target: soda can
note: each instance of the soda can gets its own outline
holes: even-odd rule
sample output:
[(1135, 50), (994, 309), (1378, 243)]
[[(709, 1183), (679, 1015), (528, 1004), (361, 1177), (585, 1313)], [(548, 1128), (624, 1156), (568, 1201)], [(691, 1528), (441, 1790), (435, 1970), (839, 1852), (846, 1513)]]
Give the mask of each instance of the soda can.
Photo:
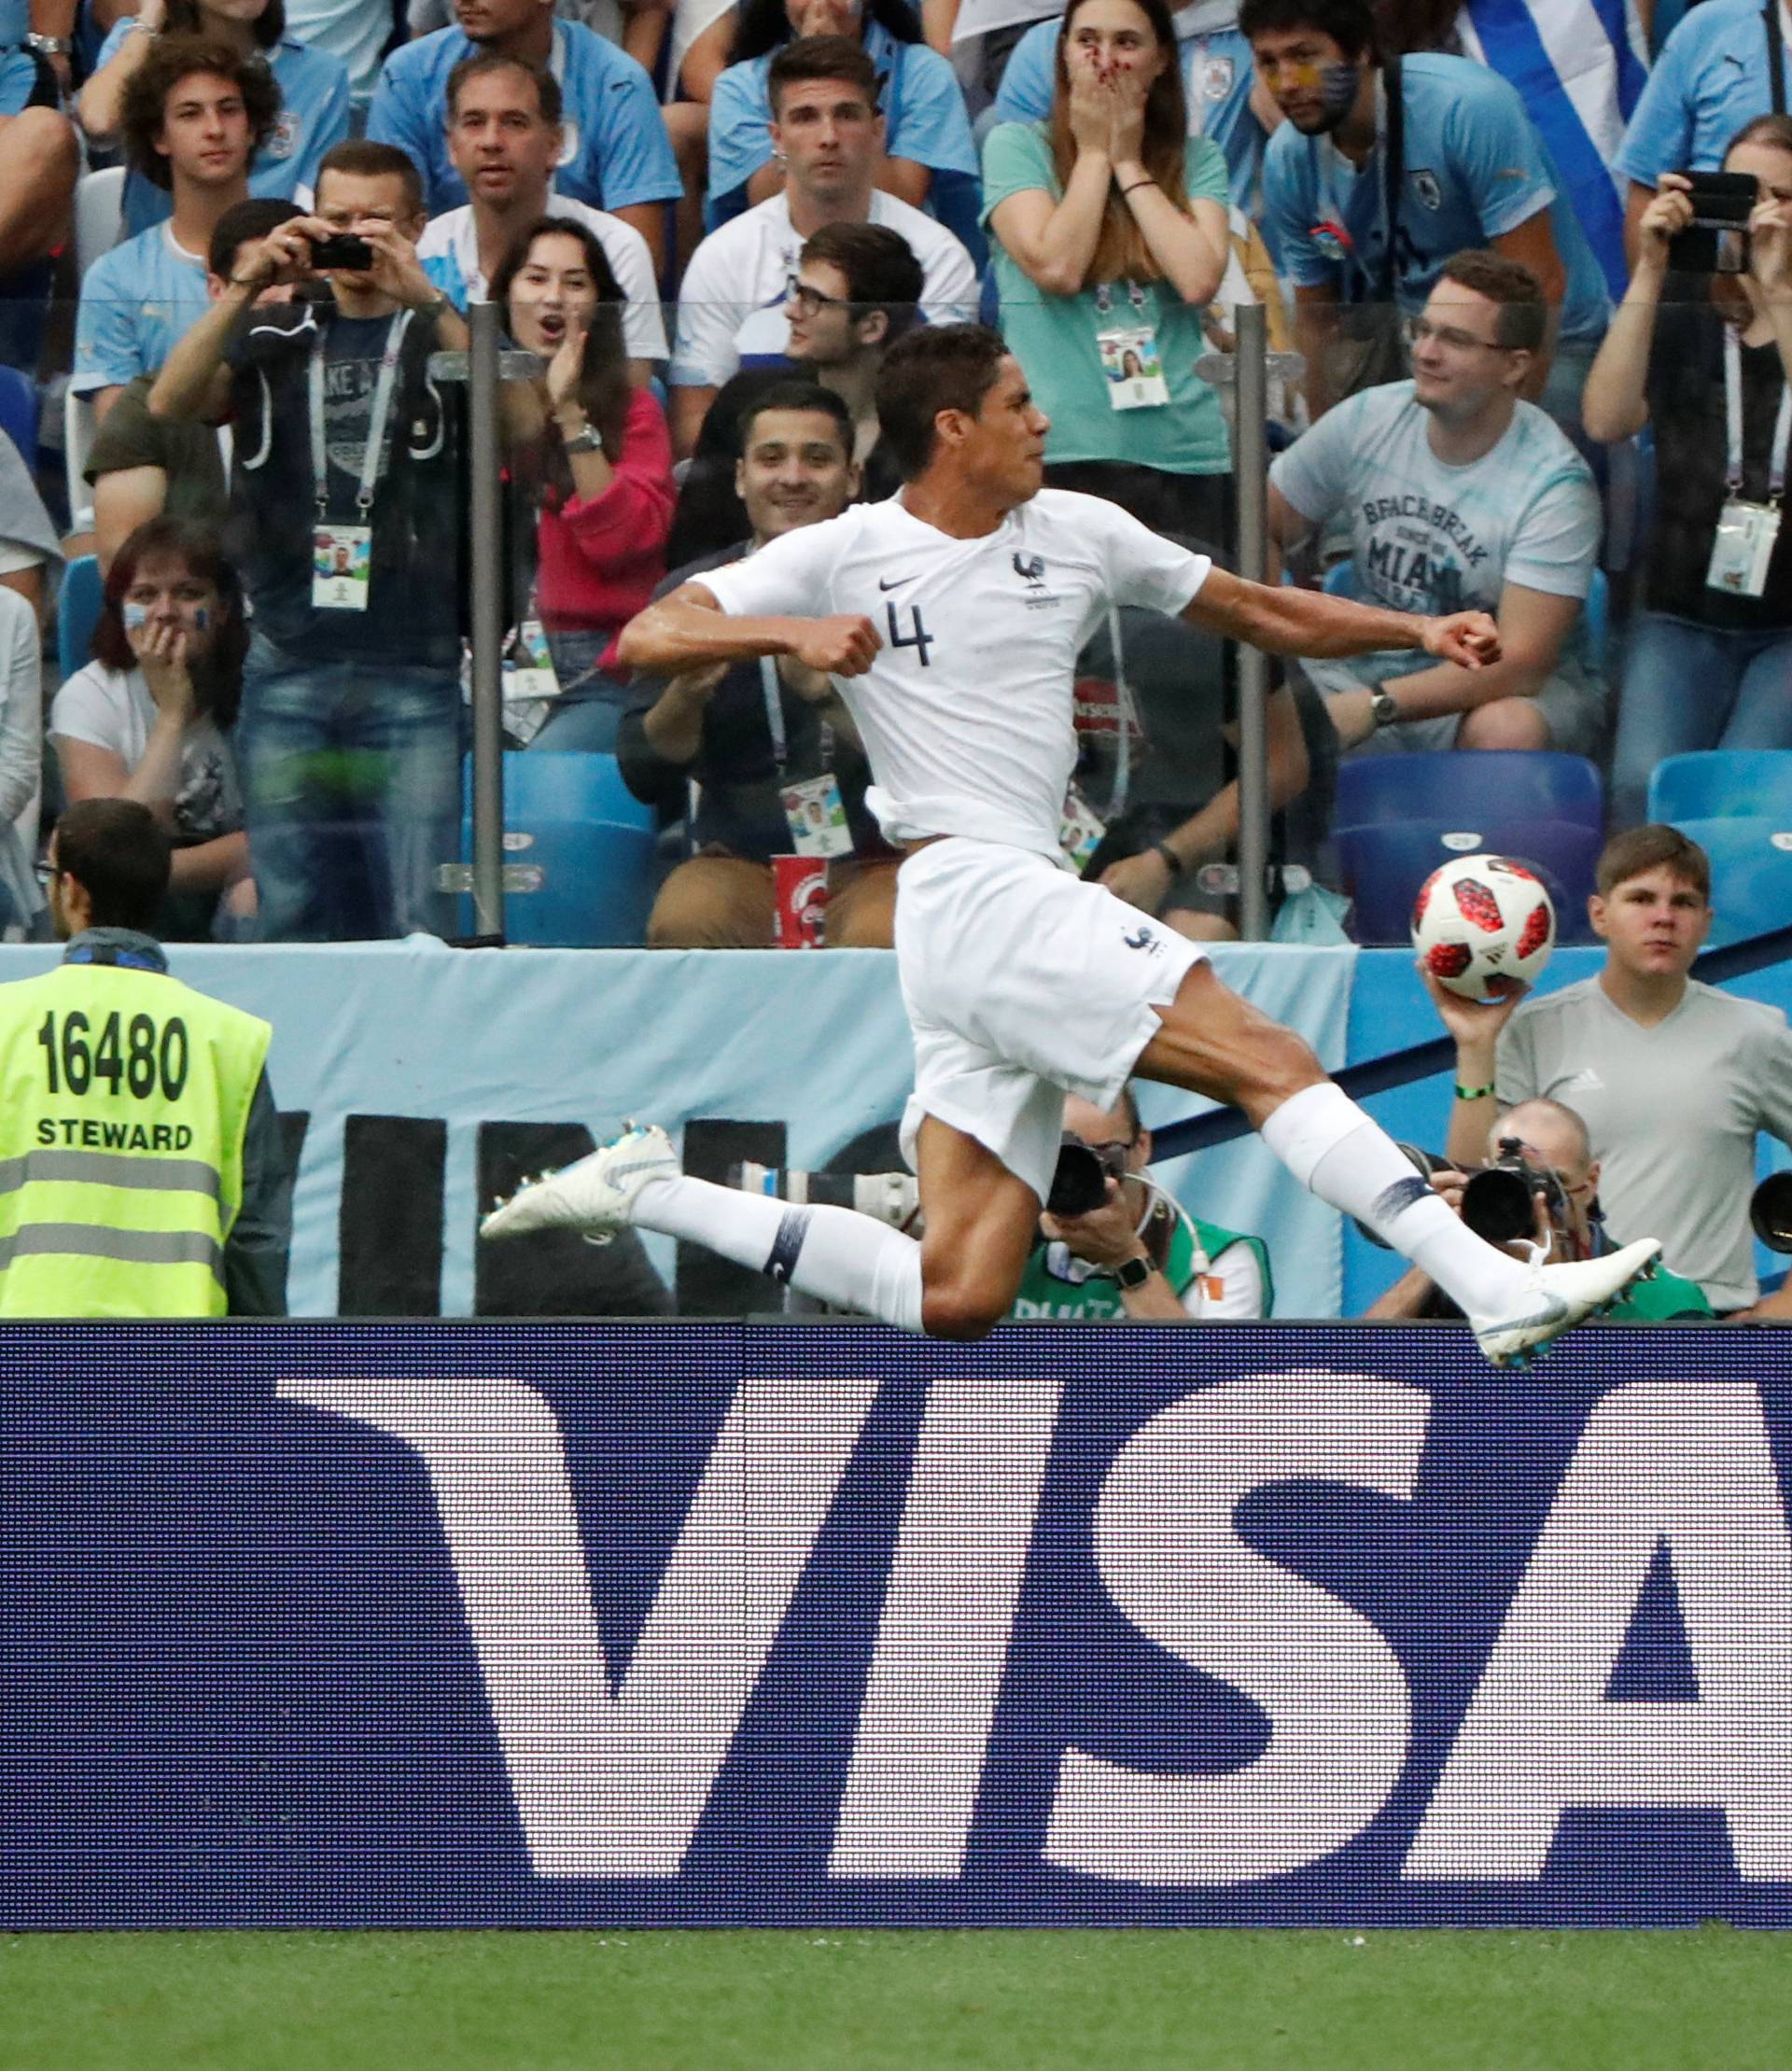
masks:
[(776, 892), (775, 945), (783, 949), (806, 949), (821, 947), (824, 915), (828, 897), (826, 858), (780, 854), (772, 858)]

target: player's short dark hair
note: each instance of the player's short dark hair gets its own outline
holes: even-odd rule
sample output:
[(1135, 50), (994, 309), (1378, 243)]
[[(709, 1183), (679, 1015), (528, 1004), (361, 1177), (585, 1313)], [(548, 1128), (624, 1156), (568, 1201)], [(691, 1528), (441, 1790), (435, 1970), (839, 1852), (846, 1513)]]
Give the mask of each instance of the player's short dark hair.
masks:
[(881, 311), (887, 317), (886, 348), (917, 323), (924, 285), (924, 271), (906, 240), (897, 231), (881, 225), (838, 222), (825, 225), (812, 234), (801, 249), (800, 261), (833, 265), (845, 277), (853, 315), (858, 318)]
[(1379, 57), (1379, 45), (1375, 16), (1368, 0), (1244, 0), (1239, 10), (1238, 29), (1253, 43), (1259, 35), (1309, 30), (1332, 38), (1348, 58)]
[(171, 868), (171, 839), (147, 805), (112, 796), (85, 800), (65, 807), (54, 827), (56, 869), (75, 878), (89, 895), (91, 925), (149, 931), (167, 893)]
[(1539, 352), (1547, 338), (1547, 307), (1540, 281), (1528, 266), (1488, 249), (1474, 248), (1459, 252), (1444, 262), (1438, 275), (1482, 296), (1499, 305), (1495, 341), (1504, 348)]
[(781, 47), (771, 59), (766, 77), (767, 99), (774, 119), (777, 119), (784, 90), (791, 84), (839, 80), (859, 88), (874, 113), (879, 106), (878, 80), (875, 66), (861, 42), (844, 35), (822, 35), (798, 38)]
[(827, 415), (835, 426), (847, 458), (850, 461), (857, 440), (852, 417), (840, 395), (818, 383), (791, 379), (777, 382), (750, 400), (736, 419), (735, 456), (744, 456), (752, 436), (752, 427), (762, 413), (771, 411), (802, 412)]
[(162, 34), (150, 38), (150, 51), (125, 83), (119, 108), (119, 130), (124, 154), (130, 166), (164, 191), (172, 188), (170, 161), (155, 147), (164, 128), (167, 102), (181, 80), (201, 73), (224, 78), (235, 86), (244, 103), (251, 140), (250, 161), (273, 133), (283, 106), (281, 93), (267, 64), (259, 53), (247, 57), (215, 39), (192, 35)]
[(216, 224), (207, 249), (207, 270), (218, 279), (230, 279), (238, 255), (244, 245), (260, 241), (285, 222), (302, 213), (294, 201), (253, 196), (228, 208)]
[[(267, 0), (267, 4), (253, 23), (253, 38), (262, 50), (273, 49), (286, 35), (286, 16), (284, 0)], [(162, 27), (167, 33), (203, 35), (203, 15), (198, 0), (168, 0)]]
[(415, 163), (406, 152), (396, 146), (355, 138), (332, 146), (320, 161), (315, 188), (317, 207), (321, 208), (325, 175), (334, 171), (357, 178), (398, 177), (404, 186), (406, 215), (413, 217), (425, 212), (423, 180)]
[(563, 117), (563, 100), (560, 86), (550, 69), (534, 65), (516, 55), (483, 49), (460, 61), (451, 70), (446, 84), (446, 118), (451, 126), (456, 114), (460, 93), (469, 83), (479, 77), (504, 71), (515, 71), (533, 82), (536, 87), (541, 119), (549, 127), (559, 126)]
[(1608, 841), (1597, 861), (1596, 880), (1599, 896), (1608, 898), (1620, 884), (1659, 868), (1665, 868), (1673, 876), (1699, 893), (1702, 903), (1709, 904), (1711, 885), (1709, 857), (1703, 848), (1675, 827), (1654, 822), (1620, 833)]
[(955, 410), (975, 416), (999, 376), (1001, 365), (1009, 350), (1000, 332), (979, 324), (965, 323), (941, 326), (921, 325), (909, 331), (885, 357), (876, 383), (876, 401), (881, 435), (905, 482), (917, 478), (931, 461), (936, 440), (935, 419), (943, 411)]

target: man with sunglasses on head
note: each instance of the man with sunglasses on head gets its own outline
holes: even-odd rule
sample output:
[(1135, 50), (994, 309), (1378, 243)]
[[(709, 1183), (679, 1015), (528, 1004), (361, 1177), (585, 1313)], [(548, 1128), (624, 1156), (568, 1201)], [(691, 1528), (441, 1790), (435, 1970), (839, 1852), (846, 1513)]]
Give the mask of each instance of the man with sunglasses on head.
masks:
[(1477, 671), (1401, 651), (1303, 665), (1326, 700), (1343, 751), (1359, 753), (1479, 749), (1597, 752), (1603, 696), (1582, 654), (1584, 602), (1593, 577), (1600, 529), (1598, 496), (1588, 467), (1548, 415), (1519, 396), (1547, 333), (1542, 288), (1528, 269), (1491, 251), (1467, 251), (1449, 259), (1412, 329), (1412, 379), (1368, 389), (1337, 405), (1273, 463), (1268, 497), (1271, 535), (1285, 551), (1336, 517), (1351, 526), (1352, 594), (1385, 607), (1423, 614), (1483, 608), (1499, 623), (1502, 659)]

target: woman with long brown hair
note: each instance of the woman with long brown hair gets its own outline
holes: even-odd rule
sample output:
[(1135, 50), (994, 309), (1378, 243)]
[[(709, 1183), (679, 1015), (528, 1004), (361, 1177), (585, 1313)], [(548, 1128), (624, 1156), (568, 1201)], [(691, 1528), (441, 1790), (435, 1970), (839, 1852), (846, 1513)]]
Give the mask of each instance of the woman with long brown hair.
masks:
[(1217, 394), (1193, 371), (1206, 347), (1200, 314), (1217, 291), (1228, 259), (1227, 172), (1221, 149), (1205, 136), (1189, 137), (1175, 33), (1164, 0), (1071, 0), (1058, 35), (1056, 92), (1048, 124), (999, 124), (984, 146), (985, 208), (994, 245), (1002, 328), (1053, 427), (1047, 441), (1047, 482), (1123, 501), (1151, 525), (1222, 544), (1226, 537), (1231, 454)]
[(524, 232), (492, 282), (491, 299), (505, 310), (510, 335), (548, 363), (538, 395), (538, 438), (522, 445), (512, 478), (537, 491), (535, 607), (561, 688), (555, 709), (533, 745), (550, 749), (608, 752), (624, 697), (624, 676), (609, 662), (615, 635), (648, 601), (665, 569), (665, 548), (676, 498), (669, 436), (661, 404), (651, 389), (631, 385), (622, 323), (623, 294), (598, 241), (583, 222), (549, 215)]
[(1695, 217), (1687, 178), (1670, 172), (1642, 216), (1636, 268), (1586, 383), (1581, 413), (1589, 436), (1610, 444), (1653, 425), (1657, 483), (1645, 568), (1645, 606), (1630, 631), (1612, 777), (1614, 819), (1622, 826), (1645, 819), (1649, 773), (1664, 755), (1711, 749), (1792, 749), (1792, 526), (1780, 522), (1792, 444), (1792, 119), (1770, 115), (1747, 122), (1729, 145), (1723, 170), (1753, 178), (1757, 197), (1745, 231), (1693, 232), (1716, 242), (1717, 271), (1673, 272)]

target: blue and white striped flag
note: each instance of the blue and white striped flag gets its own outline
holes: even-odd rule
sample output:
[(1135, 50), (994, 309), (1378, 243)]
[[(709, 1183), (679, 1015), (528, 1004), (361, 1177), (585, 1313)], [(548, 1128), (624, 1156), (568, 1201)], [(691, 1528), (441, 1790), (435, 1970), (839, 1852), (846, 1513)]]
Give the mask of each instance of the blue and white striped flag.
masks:
[(1468, 0), (1455, 24), (1465, 54), (1484, 62), (1516, 88), (1547, 147), (1616, 298), (1622, 295), (1628, 278), (1622, 249), (1623, 208), (1621, 177), (1613, 171), (1624, 128), (1641, 92), (1647, 71), (1646, 45), (1634, 0)]

